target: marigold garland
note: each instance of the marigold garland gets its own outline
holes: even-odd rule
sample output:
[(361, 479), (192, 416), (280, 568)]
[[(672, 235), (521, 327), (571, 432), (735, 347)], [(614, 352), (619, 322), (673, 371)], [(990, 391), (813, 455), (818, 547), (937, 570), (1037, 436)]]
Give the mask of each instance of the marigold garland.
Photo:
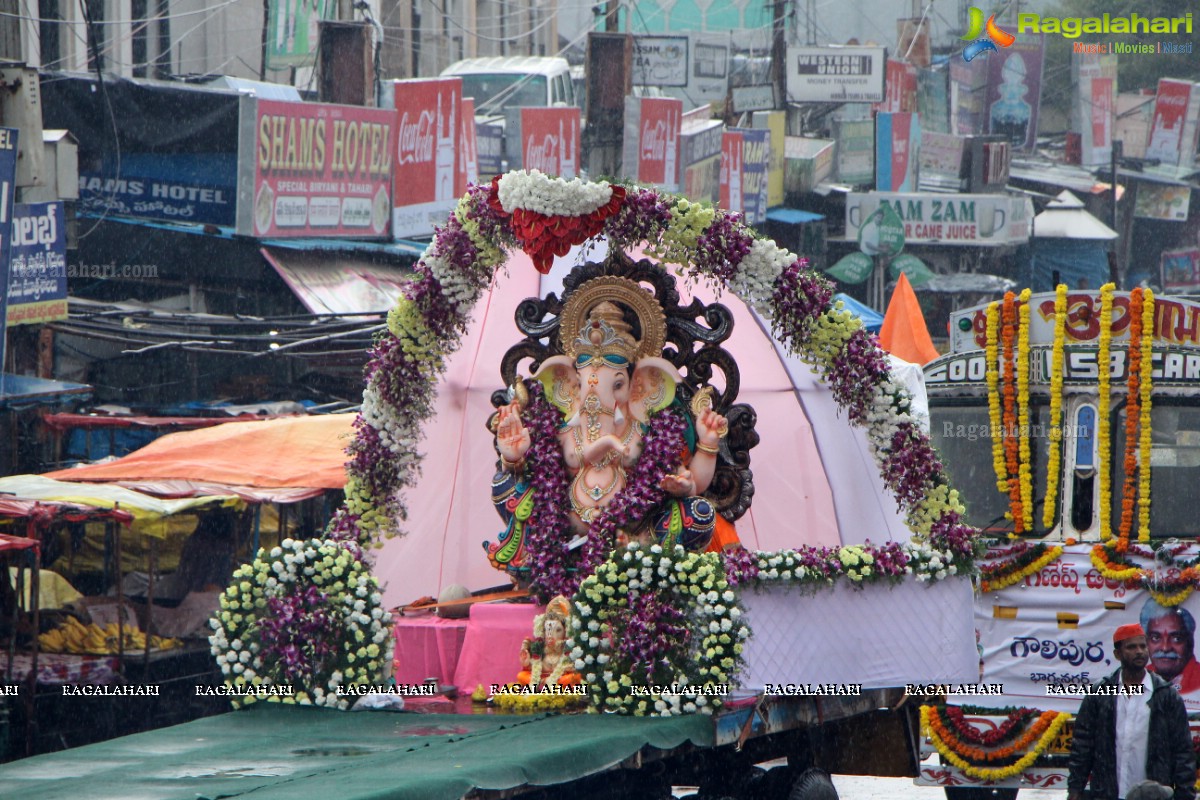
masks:
[(1006, 292), (1003, 300), (1001, 333), (1003, 369), (1003, 437), (1005, 457), (1006, 489), (1010, 503), (1010, 510), (1006, 516), (1014, 521), (1014, 533), (1024, 533), (1024, 515), (1022, 507), (1019, 474), (1019, 447), (1016, 428), (1016, 400), (1015, 357), (1016, 316), (1015, 295), (1011, 292)]
[(1130, 293), (1130, 331), (1127, 352), (1128, 365), (1126, 382), (1128, 389), (1125, 419), (1125, 444), (1123, 460), (1123, 477), (1121, 515), (1118, 531), (1118, 546), (1127, 551), (1132, 526), (1138, 465), (1137, 454), (1139, 443), (1138, 433), (1141, 368), (1142, 289), (1136, 288)]
[(998, 490), (1002, 493), (1008, 493), (1008, 476), (1005, 464), (1001, 407), (1001, 400), (999, 390), (999, 333), (1000, 311), (998, 302), (992, 302), (987, 306), (986, 321), (986, 347), (985, 351), (990, 433), (994, 469)]
[(1067, 288), (1065, 284), (1060, 284), (1056, 287), (1054, 332), (1049, 395), (1049, 451), (1047, 461), (1047, 475), (1043, 514), (1043, 527), (1048, 530), (1054, 526), (1057, 509), (1057, 499), (1063, 442), (1062, 429), (1062, 400), (1065, 334), (1067, 311)]
[(981, 574), (981, 591), (985, 593), (1002, 589), (1015, 584), (1046, 567), (1062, 555), (1064, 549), (1060, 546), (1048, 546), (1043, 543), (1038, 543), (1028, 549), (1023, 551), (1011, 560), (994, 565), (983, 565), (980, 570)]
[(1029, 300), (1032, 292), (1027, 288), (1020, 292), (1018, 314), (1017, 360), (1017, 396), (1019, 459), (1018, 475), (1021, 505), (1021, 523), (1017, 527), (1017, 532), (1033, 531), (1033, 493), (1031, 475), (1030, 423), (1029, 364), (1030, 349), (1029, 340), (1030, 316)]
[(1114, 284), (1108, 283), (1100, 287), (1101, 307), (1099, 323), (1099, 350), (1097, 355), (1098, 379), (1097, 437), (1100, 521), (1100, 540), (1105, 542), (1112, 538), (1111, 515), (1107, 510), (1111, 508), (1110, 441), (1110, 426), (1109, 419), (1111, 400), (1110, 356), (1112, 333), (1112, 304)]
[[(979, 731), (966, 722), (963, 707), (947, 705), (944, 710), (944, 715), (956, 735), (961, 739), (972, 744), (993, 747), (1002, 744), (1022, 731), (1021, 727), (1036, 713), (1034, 709), (1026, 708), (1016, 708), (1009, 711), (1005, 720), (998, 728), (984, 732)], [(999, 713), (995, 710), (987, 710), (989, 714)]]
[(1141, 360), (1140, 402), (1140, 436), (1138, 510), (1138, 542), (1148, 542), (1150, 538), (1151, 470), (1151, 452), (1152, 430), (1151, 416), (1152, 406), (1152, 391), (1154, 320), (1155, 297), (1152, 291), (1147, 289), (1143, 292), (1142, 322), (1142, 332), (1140, 344)]
[(1123, 555), (1118, 549), (1115, 542), (1111, 541), (1107, 543), (1098, 543), (1092, 548), (1091, 555), (1092, 564), (1106, 579), (1123, 582), (1135, 581), (1141, 578), (1145, 571), (1125, 561)]
[[(1071, 716), (1069, 713), (1049, 711), (1043, 713), (1038, 720), (1021, 739), (1006, 747), (990, 752), (974, 747), (963, 745), (942, 725), (935, 708), (921, 705), (920, 714), (922, 731), (945, 760), (968, 776), (988, 782), (1002, 781), (1019, 775), (1031, 766), (1044, 754)], [(1032, 742), (1032, 747), (1013, 764), (1000, 767), (980, 767), (972, 764), (959, 754), (960, 750), (978, 760), (998, 760), (1011, 757)], [(1031, 734), (1037, 730), (1036, 744)]]

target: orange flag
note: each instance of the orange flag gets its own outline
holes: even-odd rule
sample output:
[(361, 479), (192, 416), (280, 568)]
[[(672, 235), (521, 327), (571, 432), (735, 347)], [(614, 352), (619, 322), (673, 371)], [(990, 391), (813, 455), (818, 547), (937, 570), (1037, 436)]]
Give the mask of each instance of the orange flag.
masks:
[(916, 296), (906, 276), (901, 273), (886, 312), (879, 336), (881, 346), (890, 353), (908, 362), (924, 365), (940, 355), (933, 344)]

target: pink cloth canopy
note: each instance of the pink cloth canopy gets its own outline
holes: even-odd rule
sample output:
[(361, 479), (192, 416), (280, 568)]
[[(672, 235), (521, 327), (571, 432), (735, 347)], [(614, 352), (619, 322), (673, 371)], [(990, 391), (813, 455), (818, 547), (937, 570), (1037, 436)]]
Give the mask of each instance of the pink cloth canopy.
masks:
[[(562, 278), (576, 262), (578, 250), (557, 260), (550, 275), (539, 276), (527, 255), (517, 251), (474, 310), (474, 320), (438, 387), (437, 416), (427, 427), (421, 480), (406, 494), (410, 517), (403, 526), (408, 535), (389, 541), (378, 555), (375, 572), (385, 586), (385, 602), (392, 606), (437, 593), (448, 584), (462, 584), (473, 590), (507, 583), (507, 577), (489, 566), (481, 542), (494, 539), (503, 528), (490, 500), (490, 482), (497, 460), (485, 422), (493, 410), (489, 396), (502, 386), (499, 367), (503, 353), (521, 337), (513, 319), (516, 307), (524, 298), (561, 290)], [(850, 427), (827, 391), (805, 364), (781, 355), (762, 321), (734, 296), (725, 292), (719, 300), (734, 313), (735, 329), (725, 346), (739, 362), (742, 381), (738, 402), (751, 404), (757, 412), (761, 443), (750, 452), (755, 488), (752, 509), (735, 524), (742, 542), (750, 549), (777, 550), (806, 544), (834, 545), (910, 538), (884, 489), (862, 431)], [(714, 301), (712, 291), (696, 286), (690, 292), (706, 302)], [(593, 261), (604, 257), (600, 248), (588, 255)]]

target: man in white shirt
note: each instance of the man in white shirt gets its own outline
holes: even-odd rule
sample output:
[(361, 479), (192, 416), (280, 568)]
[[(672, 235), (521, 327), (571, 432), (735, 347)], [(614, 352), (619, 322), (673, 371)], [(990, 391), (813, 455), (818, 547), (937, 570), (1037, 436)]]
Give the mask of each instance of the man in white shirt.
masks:
[(1102, 692), (1085, 696), (1075, 721), (1068, 780), (1068, 800), (1082, 800), (1084, 787), (1090, 784), (1092, 800), (1123, 800), (1139, 784), (1149, 779), (1173, 788), (1172, 800), (1195, 800), (1196, 759), (1192, 748), (1185, 707), (1177, 691), (1167, 682), (1146, 670), (1149, 654), (1145, 632), (1138, 623), (1120, 626), (1114, 635), (1114, 654), (1122, 667), (1101, 682)]

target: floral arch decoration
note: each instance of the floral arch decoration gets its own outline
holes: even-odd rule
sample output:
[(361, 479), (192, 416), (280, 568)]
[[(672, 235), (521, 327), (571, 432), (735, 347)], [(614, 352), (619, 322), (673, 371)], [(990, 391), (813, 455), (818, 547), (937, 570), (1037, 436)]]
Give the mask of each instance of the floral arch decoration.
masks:
[(331, 521), (327, 536), (370, 548), (399, 533), (408, 511), (402, 492), (415, 482), (421, 458), (417, 451), (424, 423), (434, 415), (434, 385), (466, 330), (473, 307), (513, 248), (525, 249), (540, 272), (548, 272), (553, 258), (597, 235), (606, 236), (614, 252), (640, 247), (690, 280), (703, 280), (732, 292), (772, 324), (773, 336), (822, 375), (851, 423), (865, 428), (883, 480), (895, 497), (914, 535), (911, 542), (832, 548), (803, 547), (778, 553), (741, 553), (725, 558), (730, 582), (779, 579), (828, 585), (841, 577), (856, 584), (914, 574), (920, 579), (934, 579), (973, 568), (980, 538), (962, 519), (963, 509), (930, 442), (911, 413), (910, 397), (891, 375), (885, 354), (857, 318), (833, 300), (832, 286), (801, 259), (745, 226), (739, 215), (646, 187), (553, 178), (536, 171), (511, 171), (487, 184), (470, 187), (414, 268), (415, 273), (370, 352), (362, 407), (348, 451), (346, 501)]

